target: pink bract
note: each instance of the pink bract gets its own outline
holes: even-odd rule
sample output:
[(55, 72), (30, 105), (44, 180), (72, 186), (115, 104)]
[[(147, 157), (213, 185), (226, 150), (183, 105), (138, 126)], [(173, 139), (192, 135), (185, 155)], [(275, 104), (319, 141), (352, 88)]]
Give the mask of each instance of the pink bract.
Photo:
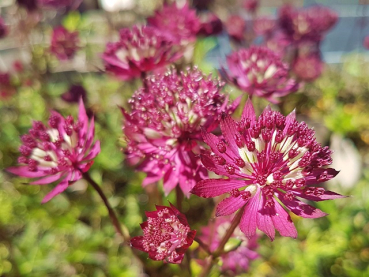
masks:
[(43, 198), (42, 203), (47, 202), (65, 190), (76, 181), (82, 178), (82, 174), (88, 171), (92, 164), (94, 159), (100, 151), (100, 141), (93, 143), (94, 135), (94, 119), (92, 118), (89, 125), (84, 105), (80, 99), (78, 121), (74, 121), (73, 117), (69, 116), (65, 118), (53, 110), (46, 127), (42, 122), (36, 121), (33, 122), (33, 127), (29, 130), (29, 134), (21, 136), (23, 145), (19, 148), (21, 155), (18, 159), (18, 163), (25, 164), (21, 166), (8, 168), (7, 171), (22, 177), (33, 178), (38, 178), (30, 185), (44, 185), (57, 182), (56, 187), (48, 194)]
[(177, 6), (176, 4), (166, 5), (163, 6), (162, 9), (155, 11), (154, 16), (148, 18), (148, 23), (153, 26), (159, 29), (163, 32), (169, 35), (174, 37), (177, 43), (184, 44), (187, 42), (191, 42), (195, 41), (197, 34), (200, 28), (200, 21), (196, 14), (195, 10), (190, 8), (187, 2), (181, 7)]
[(107, 72), (111, 73), (122, 80), (127, 80), (138, 77), (145, 73), (161, 68), (179, 59), (183, 54), (182, 47), (175, 43), (175, 39), (171, 36), (163, 33), (163, 32), (156, 28), (148, 26), (135, 26), (131, 29), (122, 29), (120, 32), (120, 41), (113, 43), (108, 43), (105, 51), (102, 56)]
[(273, 103), (278, 103), (278, 98), (294, 92), (297, 88), (296, 82), (288, 76), (289, 74), (288, 65), (282, 62), (281, 57), (276, 54), (271, 50), (265, 47), (259, 46), (253, 46), (248, 49), (242, 49), (227, 56), (228, 71), (226, 76), (229, 81), (251, 96), (256, 96), (264, 98)]
[(189, 196), (189, 192), (197, 181), (201, 180), (206, 174), (206, 170), (202, 167), (198, 156), (201, 148), (201, 127), (211, 132), (218, 125), (222, 113), (232, 113), (239, 102), (235, 101), (232, 105), (228, 105), (228, 97), (221, 93), (224, 83), (219, 80), (214, 80), (195, 68), (177, 74), (174, 69), (164, 74), (159, 74), (148, 77), (145, 81), (146, 87), (136, 91), (129, 101), (131, 112), (123, 111), (125, 119), (123, 130), (127, 139), (127, 158), (133, 164), (142, 161), (138, 169), (148, 174), (143, 184), (145, 186), (163, 179), (164, 189), (166, 195), (179, 184), (185, 195)]
[(79, 48), (78, 43), (79, 45), (79, 41), (78, 32), (70, 32), (62, 26), (59, 26), (54, 29), (52, 34), (50, 50), (58, 59), (63, 60), (67, 60), (73, 58), (73, 57)]
[(255, 234), (257, 228), (265, 233), (272, 241), (275, 236), (275, 228), (283, 236), (297, 238), (297, 232), (293, 223), (285, 208), (304, 218), (316, 218), (328, 215), (320, 210), (301, 201), (300, 198), (312, 201), (321, 201), (345, 197), (336, 193), (326, 190), (318, 185), (331, 179), (339, 173), (332, 168), (328, 168), (332, 164), (331, 153), (328, 147), (323, 147), (316, 141), (313, 130), (309, 128), (304, 122), (296, 122), (294, 111), (286, 117), (279, 113), (267, 107), (260, 116), (256, 117), (251, 101), (247, 101), (241, 121), (235, 122), (230, 116), (225, 116), (220, 123), (223, 139), (219, 138), (212, 134), (203, 131), (204, 140), (212, 150), (201, 155), (202, 164), (208, 169), (228, 179), (209, 179), (198, 182), (191, 192), (196, 195), (207, 198), (229, 193), (229, 196), (219, 203), (216, 210), (216, 216), (227, 216), (246, 206), (239, 225), (242, 232), (249, 238)]
[(162, 206), (156, 206), (157, 211), (147, 212), (146, 213), (148, 220), (140, 225), (145, 235), (132, 238), (131, 241), (131, 246), (135, 248), (148, 253), (149, 254), (149, 258), (154, 260), (177, 264), (181, 263), (184, 257), (185, 252), (192, 244), (196, 234), (196, 230), (191, 230), (184, 214), (180, 213), (171, 203), (170, 207)]

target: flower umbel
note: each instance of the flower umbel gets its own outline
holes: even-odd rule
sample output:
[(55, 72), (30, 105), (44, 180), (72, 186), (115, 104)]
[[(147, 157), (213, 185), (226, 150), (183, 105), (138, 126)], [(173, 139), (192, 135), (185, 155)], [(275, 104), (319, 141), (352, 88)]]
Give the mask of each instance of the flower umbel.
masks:
[(164, 34), (163, 32), (156, 28), (148, 26), (135, 26), (131, 29), (122, 29), (120, 32), (120, 41), (113, 43), (108, 43), (105, 51), (102, 57), (105, 63), (106, 71), (111, 73), (122, 80), (128, 80), (133, 78), (140, 77), (144, 73), (161, 68), (179, 59), (182, 55), (181, 47), (175, 43), (172, 36)]
[(239, 228), (249, 238), (253, 236), (257, 228), (266, 233), (273, 241), (276, 228), (282, 236), (297, 237), (297, 232), (291, 219), (284, 207), (301, 217), (310, 218), (317, 218), (327, 215), (320, 210), (302, 202), (299, 198), (315, 201), (320, 201), (345, 197), (318, 186), (318, 184), (332, 179), (338, 172), (328, 166), (332, 163), (331, 152), (328, 147), (323, 147), (316, 141), (313, 130), (307, 127), (306, 123), (296, 121), (294, 112), (290, 113), (287, 117), (267, 107), (257, 119), (250, 99), (246, 104), (241, 121), (236, 122), (228, 116), (224, 117), (220, 124), (223, 135), (223, 140), (212, 134), (203, 132), (204, 141), (210, 146), (212, 152), (204, 153), (201, 157), (203, 165), (209, 170), (219, 175), (228, 177), (228, 179), (210, 179), (201, 181), (195, 185), (191, 192), (199, 196), (207, 198), (229, 193), (230, 196), (217, 205), (216, 216), (230, 215), (245, 205)]
[(139, 169), (147, 173), (147, 177), (144, 181), (143, 186), (155, 182), (163, 178), (165, 194), (167, 194), (179, 184), (185, 195), (189, 196), (189, 191), (206, 173), (197, 156), (200, 152), (201, 132), (201, 126), (212, 132), (219, 122), (222, 113), (229, 113), (233, 112), (237, 104), (228, 105), (228, 98), (220, 92), (224, 84), (218, 80), (214, 80), (209, 76), (205, 76), (202, 72), (195, 68), (179, 75), (173, 70), (166, 73), (151, 76), (146, 79), (146, 87), (136, 91), (129, 101), (131, 108), (131, 114), (123, 110), (125, 121), (123, 129), (128, 142), (127, 152), (129, 161), (134, 164), (142, 160)]
[(293, 92), (297, 89), (296, 82), (288, 77), (288, 68), (287, 64), (283, 63), (280, 57), (271, 50), (265, 47), (257, 46), (253, 46), (248, 49), (242, 49), (229, 55), (227, 59), (229, 70), (226, 77), (234, 84), (242, 90), (246, 92), (251, 96), (255, 95), (259, 97), (262, 97), (273, 103), (278, 102), (277, 98), (281, 97)]
[(181, 263), (183, 259), (185, 251), (190, 247), (193, 242), (196, 232), (195, 230), (190, 230), (187, 220), (184, 214), (180, 213), (171, 203), (170, 207), (162, 206), (156, 206), (157, 211), (147, 212), (146, 213), (148, 220), (140, 225), (145, 235), (132, 238), (131, 241), (131, 246), (149, 254), (149, 258), (154, 260), (177, 264)]
[(88, 127), (88, 118), (82, 100), (80, 101), (78, 121), (74, 121), (73, 117), (69, 116), (64, 118), (54, 110), (48, 121), (49, 126), (45, 126), (42, 122), (34, 121), (33, 125), (28, 134), (21, 137), (23, 145), (19, 149), (21, 155), (17, 160), (23, 166), (7, 168), (7, 171), (23, 177), (34, 178), (39, 178), (29, 184), (34, 185), (45, 185), (54, 182), (58, 183), (54, 189), (43, 198), (42, 203), (48, 202), (51, 199), (62, 192), (70, 185), (82, 178), (82, 173), (87, 172), (93, 163), (93, 160), (100, 151), (100, 141), (93, 143), (94, 133), (94, 119), (92, 118)]

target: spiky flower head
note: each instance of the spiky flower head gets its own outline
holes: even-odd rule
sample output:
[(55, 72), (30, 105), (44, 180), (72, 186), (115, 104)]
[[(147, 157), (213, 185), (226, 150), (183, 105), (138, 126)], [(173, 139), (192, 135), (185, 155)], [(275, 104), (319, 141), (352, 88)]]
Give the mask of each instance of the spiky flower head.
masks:
[[(259, 256), (257, 252), (255, 251), (258, 247), (257, 236), (252, 237), (251, 239), (247, 239), (243, 233), (237, 228), (233, 233), (231, 237), (232, 240), (235, 240), (234, 244), (238, 243), (235, 241), (239, 240), (239, 245), (235, 250), (228, 252), (220, 256), (222, 266), (221, 267), (222, 272), (232, 273), (232, 275), (244, 273), (248, 272), (250, 261), (257, 259)], [(216, 251), (222, 239), (226, 233), (231, 224), (231, 220), (229, 216), (225, 217), (219, 217), (214, 219), (209, 222), (208, 226), (201, 228), (201, 234), (200, 239), (209, 246), (209, 250), (212, 252)]]
[(322, 40), (325, 33), (334, 26), (337, 21), (338, 17), (337, 13), (330, 9), (326, 7), (317, 5), (306, 8), (300, 10), (296, 9), (289, 5), (285, 5), (280, 9), (279, 14), (279, 24), (284, 33), (288, 36), (291, 42), (297, 43), (307, 41), (313, 41), (318, 42)]
[(195, 41), (197, 34), (200, 28), (200, 20), (196, 15), (196, 11), (190, 8), (187, 2), (181, 7), (179, 7), (178, 4), (174, 3), (170, 5), (168, 4), (164, 5), (160, 10), (155, 11), (154, 16), (148, 18), (148, 23), (153, 26), (168, 34), (169, 34), (175, 38), (177, 43), (185, 44), (187, 42), (191, 42)]
[(43, 185), (57, 182), (56, 186), (50, 193), (46, 195), (42, 201), (43, 204), (48, 201), (65, 190), (76, 181), (82, 178), (82, 174), (88, 171), (92, 164), (94, 159), (100, 151), (100, 141), (93, 143), (94, 135), (94, 121), (93, 117), (88, 125), (88, 119), (83, 102), (80, 99), (78, 121), (74, 121), (72, 115), (65, 118), (53, 110), (46, 127), (42, 122), (34, 121), (29, 133), (21, 137), (22, 145), (19, 149), (21, 155), (18, 159), (18, 163), (22, 164), (21, 166), (8, 168), (7, 171), (22, 177), (33, 178), (38, 178), (30, 185)]
[(170, 204), (170, 207), (162, 206), (156, 206), (157, 211), (147, 212), (146, 213), (148, 220), (140, 225), (143, 231), (143, 236), (135, 237), (131, 239), (131, 246), (135, 248), (148, 253), (149, 254), (149, 258), (154, 260), (177, 264), (181, 263), (184, 257), (185, 251), (192, 245), (196, 233), (195, 229), (191, 231), (185, 215), (179, 212), (176, 207)]
[(192, 193), (205, 198), (218, 196), (227, 193), (231, 195), (218, 204), (216, 211), (217, 216), (229, 215), (245, 206), (239, 227), (247, 237), (253, 237), (257, 228), (266, 233), (273, 241), (276, 228), (282, 236), (297, 237), (297, 232), (291, 219), (285, 208), (302, 217), (309, 218), (318, 218), (326, 215), (324, 212), (301, 201), (300, 198), (312, 201), (320, 201), (344, 197), (338, 194), (324, 189), (318, 185), (333, 178), (338, 172), (328, 166), (332, 164), (331, 153), (328, 147), (323, 147), (316, 141), (313, 130), (309, 128), (304, 122), (298, 123), (295, 118), (295, 112), (290, 113), (287, 117), (267, 107), (257, 119), (252, 104), (248, 100), (241, 121), (236, 122), (227, 115), (219, 122), (224, 138), (219, 138), (212, 134), (203, 132), (204, 141), (211, 147), (211, 152), (203, 154), (201, 158), (203, 164), (207, 169), (228, 179), (210, 179), (201, 181), (192, 189)]
[(71, 32), (66, 29), (62, 26), (61, 26), (54, 28), (52, 35), (50, 50), (58, 59), (63, 60), (67, 60), (73, 58), (73, 57), (79, 48), (79, 39), (78, 32)]
[(118, 42), (107, 44), (106, 49), (102, 57), (105, 65), (106, 71), (111, 73), (122, 80), (127, 80), (139, 77), (143, 74), (163, 67), (179, 59), (182, 55), (182, 50), (180, 46), (174, 42), (174, 38), (153, 27), (147, 26), (135, 26), (131, 29), (125, 28), (120, 31), (120, 38)]
[(282, 62), (281, 57), (276, 54), (271, 50), (262, 46), (253, 46), (247, 49), (242, 49), (229, 55), (227, 58), (228, 70), (226, 77), (236, 86), (247, 93), (251, 96), (256, 96), (264, 98), (273, 103), (277, 103), (279, 98), (297, 90), (296, 82), (288, 76), (289, 72), (288, 65)]
[(147, 173), (147, 177), (144, 181), (143, 186), (163, 179), (165, 193), (168, 194), (178, 183), (183, 192), (188, 196), (190, 190), (201, 177), (206, 175), (206, 171), (200, 166), (200, 162), (197, 156), (200, 150), (201, 134), (201, 126), (209, 131), (213, 130), (219, 122), (222, 113), (231, 113), (236, 108), (237, 102), (232, 105), (228, 105), (228, 97), (221, 93), (224, 83), (204, 74), (196, 68), (177, 74), (174, 69), (164, 74), (153, 75), (146, 79), (146, 87), (136, 91), (129, 101), (131, 112), (123, 111), (125, 121), (123, 129), (128, 142), (127, 157), (132, 164), (142, 160), (139, 169)]

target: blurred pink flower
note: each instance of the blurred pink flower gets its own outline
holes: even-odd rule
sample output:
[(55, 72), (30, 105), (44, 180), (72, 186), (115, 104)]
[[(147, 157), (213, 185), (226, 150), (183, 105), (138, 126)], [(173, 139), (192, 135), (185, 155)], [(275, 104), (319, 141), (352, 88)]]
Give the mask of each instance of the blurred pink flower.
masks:
[(177, 4), (165, 5), (159, 10), (155, 11), (155, 14), (147, 20), (150, 25), (155, 27), (159, 29), (163, 32), (169, 34), (175, 38), (177, 43), (185, 44), (187, 42), (191, 42), (195, 41), (197, 34), (200, 28), (200, 21), (196, 14), (195, 10), (190, 8), (187, 2), (181, 7), (178, 7)]
[(254, 20), (254, 22), (253, 27), (254, 31), (257, 35), (270, 36), (272, 32), (276, 26), (276, 21), (272, 18), (271, 17), (263, 16), (264, 17), (259, 17)]
[(8, 29), (3, 18), (0, 17), (0, 39), (4, 38), (7, 34), (8, 33)]
[(255, 12), (259, 6), (259, 0), (244, 0), (244, 7), (247, 11), (251, 13), (255, 13)]
[(322, 211), (303, 202), (299, 198), (314, 201), (321, 201), (345, 197), (317, 186), (320, 183), (328, 181), (339, 173), (332, 168), (328, 168), (332, 164), (331, 153), (328, 147), (323, 147), (316, 141), (314, 131), (303, 122), (299, 124), (296, 120), (294, 111), (286, 117), (279, 113), (271, 110), (269, 105), (257, 119), (252, 104), (248, 99), (240, 122), (235, 122), (230, 116), (226, 116), (219, 122), (223, 135), (221, 139), (212, 134), (203, 131), (204, 141), (210, 146), (211, 151), (201, 155), (201, 159), (204, 166), (218, 175), (227, 177), (227, 179), (211, 179), (199, 181), (190, 192), (204, 198), (215, 197), (229, 192), (230, 196), (219, 203), (216, 209), (216, 216), (227, 216), (246, 206), (239, 225), (242, 232), (249, 238), (255, 234), (257, 228), (266, 234), (273, 241), (276, 228), (282, 236), (297, 238), (297, 232), (293, 223), (285, 208), (304, 218), (316, 218), (328, 215)]
[(47, 202), (65, 190), (76, 181), (82, 178), (82, 174), (88, 171), (92, 164), (94, 159), (100, 151), (100, 142), (96, 141), (93, 145), (94, 133), (94, 118), (88, 125), (88, 118), (82, 101), (80, 99), (78, 120), (76, 123), (71, 115), (65, 118), (53, 110), (48, 122), (49, 126), (45, 126), (42, 122), (34, 121), (33, 125), (28, 134), (21, 137), (23, 145), (19, 149), (21, 155), (18, 159), (18, 163), (25, 164), (21, 166), (8, 168), (7, 171), (22, 177), (33, 178), (39, 178), (29, 184), (34, 185), (44, 185), (57, 182), (56, 187), (48, 194), (43, 198), (42, 203)]
[(239, 42), (243, 40), (244, 38), (244, 34), (246, 27), (246, 23), (244, 19), (241, 16), (237, 15), (231, 15), (227, 20), (225, 24), (225, 25), (227, 32), (231, 38)]
[(182, 47), (174, 42), (174, 38), (169, 35), (164, 34), (163, 32), (156, 28), (148, 26), (135, 26), (131, 29), (122, 29), (120, 32), (120, 41), (113, 43), (108, 43), (105, 51), (102, 57), (105, 64), (106, 70), (122, 80), (127, 80), (139, 77), (144, 73), (161, 68), (179, 59), (182, 55)]
[(11, 80), (11, 75), (7, 72), (4, 73), (0, 72), (0, 99), (7, 99), (9, 98), (16, 93), (16, 89)]
[(184, 257), (185, 252), (192, 244), (196, 234), (196, 230), (191, 230), (184, 214), (180, 213), (171, 203), (170, 207), (162, 206), (156, 206), (157, 211), (147, 212), (146, 213), (148, 220), (140, 225), (145, 235), (132, 238), (131, 241), (131, 246), (137, 249), (148, 253), (151, 260), (162, 261), (175, 264), (181, 263)]
[[(232, 238), (238, 238), (241, 242), (237, 249), (228, 253), (221, 255), (222, 267), (221, 266), (222, 272), (230, 272), (234, 274), (239, 274), (248, 272), (250, 261), (257, 259), (259, 256), (257, 252), (255, 251), (258, 247), (257, 240), (257, 236), (247, 239), (242, 232), (238, 229), (236, 229), (231, 237)], [(229, 217), (219, 217), (210, 222), (207, 226), (201, 229), (201, 234), (200, 238), (204, 243), (208, 244), (211, 252), (214, 252), (218, 247), (220, 243), (222, 238), (231, 224), (231, 221)]]
[(227, 56), (227, 62), (229, 70), (226, 74), (226, 78), (232, 83), (251, 96), (255, 96), (262, 97), (273, 103), (278, 103), (278, 98), (294, 92), (297, 89), (296, 82), (288, 76), (289, 73), (287, 64), (283, 63), (280, 57), (271, 50), (265, 47), (259, 46), (252, 46), (248, 49), (242, 49)]
[(279, 24), (284, 33), (287, 35), (292, 42), (310, 41), (314, 41), (318, 42), (321, 41), (325, 33), (334, 26), (337, 21), (338, 17), (337, 13), (330, 9), (326, 7), (317, 5), (306, 8), (299, 10), (295, 9), (289, 5), (285, 5), (280, 9), (279, 14)]
[(307, 55), (309, 56), (305, 56), (297, 57), (293, 64), (293, 71), (297, 76), (301, 80), (309, 82), (313, 81), (318, 78), (321, 74), (323, 69), (323, 63), (319, 57), (318, 55)]
[(368, 35), (364, 38), (363, 45), (366, 49), (369, 49), (369, 35)]
[(218, 80), (214, 80), (195, 68), (178, 74), (173, 70), (164, 74), (152, 75), (145, 80), (147, 86), (136, 91), (129, 101), (131, 113), (122, 110), (125, 118), (123, 130), (128, 142), (127, 157), (130, 163), (134, 164), (142, 160), (138, 170), (146, 172), (147, 176), (143, 183), (144, 186), (162, 179), (166, 195), (178, 185), (187, 197), (194, 184), (208, 174), (201, 165), (198, 156), (201, 146), (201, 127), (211, 132), (218, 124), (222, 113), (232, 113), (238, 104), (236, 100), (231, 106), (228, 102), (228, 97), (221, 93), (224, 84)]
[(222, 32), (223, 28), (222, 22), (221, 21), (215, 14), (207, 12), (200, 15), (201, 26), (198, 32), (198, 36), (199, 35), (209, 36), (216, 35)]
[(79, 45), (79, 41), (78, 32), (70, 32), (62, 26), (61, 26), (54, 28), (51, 39), (51, 43), (50, 50), (58, 59), (63, 60), (67, 60), (73, 58), (76, 52), (79, 48), (78, 43)]

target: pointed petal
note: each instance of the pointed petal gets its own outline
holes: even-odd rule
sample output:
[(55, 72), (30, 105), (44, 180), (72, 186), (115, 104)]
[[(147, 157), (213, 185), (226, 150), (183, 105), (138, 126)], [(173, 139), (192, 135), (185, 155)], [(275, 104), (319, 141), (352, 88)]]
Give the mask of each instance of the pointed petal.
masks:
[(337, 193), (330, 191), (325, 191), (323, 195), (318, 196), (305, 194), (304, 191), (298, 190), (293, 190), (293, 192), (296, 196), (309, 200), (319, 202), (317, 201), (333, 200), (331, 199), (345, 198), (349, 196), (347, 196), (341, 195)]
[(22, 177), (33, 178), (37, 178), (46, 176), (49, 173), (46, 173), (42, 170), (34, 171), (30, 171), (28, 170), (28, 166), (22, 166), (18, 167), (10, 167), (5, 170), (11, 173)]
[(66, 177), (68, 178), (66, 178), (62, 181), (49, 193), (44, 197), (41, 203), (43, 204), (47, 202), (57, 195), (61, 193), (67, 189), (68, 187), (68, 180), (69, 176)]
[(231, 196), (227, 198), (226, 198), (219, 203), (216, 208), (216, 216), (224, 216), (232, 214), (243, 206), (247, 203), (241, 196), (235, 197)]
[(84, 156), (83, 160), (89, 160), (93, 159), (99, 154), (101, 150), (100, 146), (100, 142), (101, 141), (97, 140), (89, 152), (89, 153), (85, 158)]
[(208, 198), (218, 196), (229, 192), (233, 189), (241, 188), (242, 187), (247, 185), (246, 181), (241, 180), (225, 179), (206, 179), (208, 180), (203, 180), (197, 183), (191, 191), (191, 193), (201, 197)]
[(279, 198), (284, 205), (295, 214), (302, 217), (307, 218), (317, 218), (322, 217), (328, 215), (328, 214), (321, 211), (321, 210), (297, 200), (297, 199), (290, 201), (281, 196)]
[(56, 181), (60, 179), (63, 173), (62, 171), (61, 173), (60, 173), (42, 178), (30, 183), (32, 185), (42, 185), (49, 184)]
[(83, 101), (82, 96), (79, 101), (79, 108), (78, 121), (83, 124), (82, 125), (81, 133), (84, 135), (86, 135), (88, 126), (88, 119), (87, 115)]
[(256, 119), (255, 111), (251, 100), (249, 96), (245, 105), (242, 115), (242, 119), (246, 119), (247, 118), (251, 120), (251, 122), (255, 121)]
[(275, 237), (275, 230), (273, 222), (271, 216), (275, 216), (275, 212), (274, 208), (265, 208), (265, 196), (263, 196), (263, 201), (259, 201), (259, 209), (257, 219), (257, 225), (258, 229), (265, 233), (269, 238), (273, 241)]
[(272, 217), (272, 220), (275, 227), (279, 232), (281, 236), (289, 236), (287, 237), (297, 238), (297, 231), (289, 215), (284, 209), (278, 202), (274, 200), (275, 205), (276, 215)]
[[(340, 172), (332, 168), (316, 168), (318, 169), (314, 169), (309, 175), (305, 177), (306, 183), (306, 185), (312, 185), (327, 181), (335, 177), (335, 176)], [(324, 175), (324, 179), (321, 179), (321, 176)]]
[(240, 228), (242, 232), (246, 235), (246, 237), (250, 239), (251, 237), (255, 235), (257, 226), (257, 216), (259, 204), (259, 201), (261, 201), (260, 196), (260, 190), (258, 187), (258, 189), (254, 196), (251, 198), (246, 206), (240, 222)]
[[(221, 119), (220, 126), (221, 130), (224, 137), (228, 143), (228, 145), (236, 156), (239, 157), (238, 147), (235, 139), (237, 135), (239, 135), (235, 121), (228, 115), (225, 115), (222, 120)], [(243, 140), (242, 136), (238, 136), (242, 139)]]
[(136, 236), (138, 237), (133, 237), (130, 241), (130, 246), (139, 250), (142, 251), (146, 252), (143, 246), (143, 236)]
[(90, 121), (90, 123), (87, 136), (86, 139), (86, 143), (84, 148), (86, 152), (89, 149), (93, 141), (95, 132), (95, 128), (94, 117), (92, 117)]

